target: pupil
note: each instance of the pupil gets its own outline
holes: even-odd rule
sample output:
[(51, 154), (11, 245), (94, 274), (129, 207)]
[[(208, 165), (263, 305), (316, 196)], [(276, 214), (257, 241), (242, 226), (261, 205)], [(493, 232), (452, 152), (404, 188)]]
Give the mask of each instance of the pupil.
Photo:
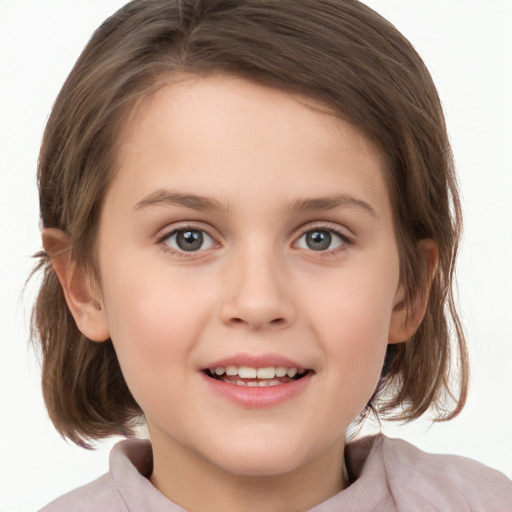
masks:
[(194, 251), (200, 249), (203, 243), (203, 234), (199, 231), (182, 231), (177, 234), (176, 238), (176, 242), (179, 248), (185, 251)]
[(308, 233), (306, 237), (306, 241), (309, 248), (316, 251), (327, 250), (331, 244), (332, 238), (331, 234), (327, 231), (313, 231)]

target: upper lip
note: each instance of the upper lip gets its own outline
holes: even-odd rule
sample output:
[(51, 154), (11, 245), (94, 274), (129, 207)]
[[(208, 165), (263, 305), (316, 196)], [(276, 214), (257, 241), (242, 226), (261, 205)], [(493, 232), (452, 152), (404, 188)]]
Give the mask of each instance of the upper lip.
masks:
[(303, 369), (309, 369), (308, 367), (293, 360), (283, 356), (275, 354), (261, 354), (257, 355), (244, 353), (240, 353), (219, 359), (209, 364), (202, 369), (205, 370), (212, 368), (231, 366), (245, 366), (253, 368), (280, 367)]

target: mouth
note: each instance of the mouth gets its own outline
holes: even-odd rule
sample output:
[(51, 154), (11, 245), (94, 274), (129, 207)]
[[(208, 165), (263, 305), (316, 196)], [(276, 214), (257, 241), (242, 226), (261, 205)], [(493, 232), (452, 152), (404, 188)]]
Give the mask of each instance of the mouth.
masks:
[(310, 369), (280, 366), (256, 367), (230, 365), (226, 366), (219, 366), (203, 370), (206, 376), (214, 380), (237, 386), (254, 387), (272, 387), (281, 385), (300, 380), (314, 372)]

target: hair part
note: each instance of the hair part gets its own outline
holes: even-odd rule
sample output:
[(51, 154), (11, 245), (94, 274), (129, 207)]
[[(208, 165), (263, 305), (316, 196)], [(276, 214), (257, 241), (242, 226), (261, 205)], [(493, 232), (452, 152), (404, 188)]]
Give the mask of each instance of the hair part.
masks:
[[(450, 419), (460, 412), (467, 396), (468, 362), (465, 340), (453, 298), (454, 268), (461, 231), (461, 212), (452, 157), (441, 104), (428, 70), (410, 43), (385, 19), (357, 0), (134, 0), (119, 10), (96, 31), (73, 68), (56, 101), (47, 125), (40, 153), (38, 175), (41, 213), (45, 227), (62, 229), (70, 238), (70, 256), (100, 280), (94, 253), (103, 200), (116, 169), (118, 135), (136, 104), (161, 86), (183, 75), (227, 74), (314, 99), (359, 130), (379, 149), (386, 162), (386, 179), (393, 209), (400, 260), (400, 280), (405, 292), (404, 305), (411, 311), (416, 298), (430, 288), (425, 318), (409, 342), (389, 347), (380, 383), (367, 408), (391, 419), (411, 421), (432, 408), (437, 419)], [(41, 346), (43, 391), (48, 413), (60, 434), (85, 447), (88, 440), (131, 432), (142, 413), (125, 382), (111, 342), (95, 343), (81, 335), (70, 312), (48, 255), (42, 252), (35, 270), (44, 275), (33, 313), (33, 335)], [(421, 239), (433, 239), (438, 247), (439, 261), (432, 281), (418, 245)], [(456, 390), (451, 390), (451, 368), (458, 368)]]

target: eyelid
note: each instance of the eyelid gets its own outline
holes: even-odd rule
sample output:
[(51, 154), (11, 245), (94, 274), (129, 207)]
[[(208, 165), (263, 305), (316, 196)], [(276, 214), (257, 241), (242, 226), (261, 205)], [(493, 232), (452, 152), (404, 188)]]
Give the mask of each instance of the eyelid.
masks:
[[(186, 258), (192, 258), (201, 256), (206, 252), (213, 248), (220, 246), (219, 237), (211, 233), (214, 230), (209, 226), (201, 222), (193, 221), (185, 221), (173, 224), (161, 230), (158, 234), (155, 242), (164, 252)], [(172, 236), (179, 232), (188, 230), (193, 231), (199, 231), (203, 233), (212, 240), (214, 246), (204, 249), (200, 249), (196, 251), (187, 251), (172, 247), (166, 243)]]
[[(212, 248), (189, 252), (182, 250), (173, 248), (164, 242), (177, 232), (189, 230), (194, 231), (200, 231), (206, 234), (214, 243), (217, 248), (223, 245), (219, 241), (220, 237), (214, 229), (209, 225), (199, 221), (184, 221), (172, 224), (161, 230), (157, 235), (155, 243), (161, 247), (164, 252), (169, 252), (185, 258), (190, 257), (198, 257), (202, 253), (206, 252)], [(300, 227), (298, 234), (294, 238), (293, 245), (297, 244), (298, 240), (308, 233), (315, 230), (323, 230), (331, 232), (342, 239), (344, 243), (341, 246), (334, 249), (322, 251), (316, 251), (309, 249), (310, 252), (315, 252), (321, 255), (332, 254), (343, 250), (354, 243), (354, 236), (348, 228), (340, 226), (339, 224), (325, 221), (313, 221)], [(213, 230), (216, 234), (211, 234)]]
[(323, 221), (311, 222), (301, 227), (298, 234), (294, 239), (294, 245), (306, 234), (316, 230), (319, 231), (328, 231), (333, 233), (342, 239), (344, 243), (339, 247), (331, 250), (319, 251), (315, 251), (308, 249), (312, 252), (317, 252), (319, 255), (329, 253), (335, 253), (340, 250), (342, 250), (354, 243), (354, 236), (348, 228), (342, 228), (339, 224)]

